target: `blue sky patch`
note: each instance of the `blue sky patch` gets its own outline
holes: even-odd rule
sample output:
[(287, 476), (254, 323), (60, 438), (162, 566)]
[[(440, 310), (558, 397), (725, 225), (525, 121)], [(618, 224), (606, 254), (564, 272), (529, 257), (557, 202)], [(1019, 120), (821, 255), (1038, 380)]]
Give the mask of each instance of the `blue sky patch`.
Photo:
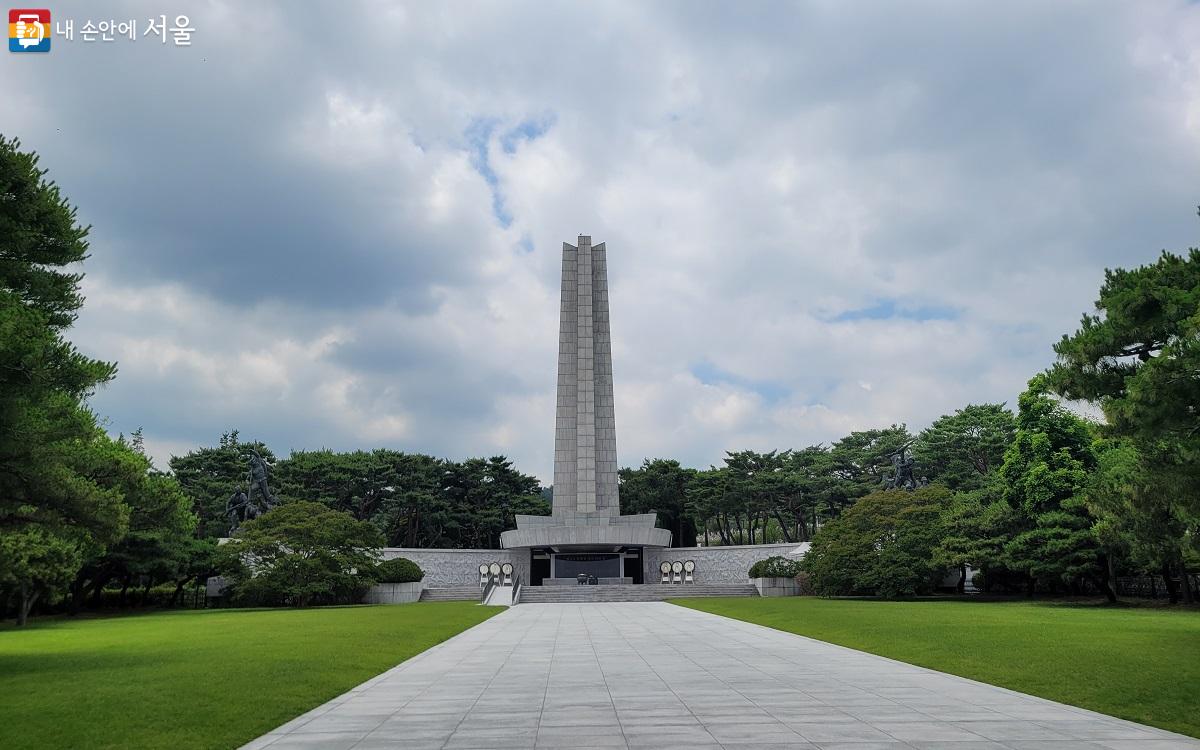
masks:
[(751, 380), (723, 370), (707, 360), (703, 360), (690, 368), (691, 374), (704, 384), (709, 385), (728, 384), (756, 393), (769, 403), (777, 401), (789, 395), (790, 391), (783, 385), (768, 381)]
[[(490, 163), (489, 148), (500, 122), (499, 118), (477, 118), (470, 123), (464, 132), (470, 153), (472, 167), (484, 178), (490, 189), (492, 197), (492, 214), (503, 228), (511, 226), (513, 217), (507, 208), (500, 187), (498, 178)], [(501, 147), (505, 153), (511, 154), (515, 152), (518, 144), (523, 141), (533, 141), (547, 132), (554, 122), (553, 114), (541, 118), (525, 120), (500, 135), (499, 140)]]
[(960, 310), (946, 306), (921, 306), (913, 307), (899, 304), (895, 299), (886, 298), (880, 300), (871, 306), (844, 311), (825, 320), (832, 322), (839, 322), (865, 320), (878, 320), (901, 319), (918, 321), (943, 320), (957, 320), (960, 316)]
[(510, 154), (515, 153), (520, 142), (524, 141), (531, 142), (545, 134), (553, 126), (555, 117), (551, 114), (537, 119), (527, 119), (503, 134), (500, 139), (501, 146), (505, 153)]

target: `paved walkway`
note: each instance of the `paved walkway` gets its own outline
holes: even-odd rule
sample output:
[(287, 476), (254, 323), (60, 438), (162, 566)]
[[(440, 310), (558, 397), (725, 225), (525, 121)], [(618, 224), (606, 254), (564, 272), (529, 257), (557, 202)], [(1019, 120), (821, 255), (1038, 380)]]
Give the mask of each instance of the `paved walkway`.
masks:
[(829, 644), (664, 603), (533, 604), (517, 606), (404, 663), (251, 743), (248, 748), (411, 748), (802, 748), (806, 750), (941, 749), (983, 750), (1049, 748), (1059, 750), (1149, 750), (1200, 749), (1200, 741)]

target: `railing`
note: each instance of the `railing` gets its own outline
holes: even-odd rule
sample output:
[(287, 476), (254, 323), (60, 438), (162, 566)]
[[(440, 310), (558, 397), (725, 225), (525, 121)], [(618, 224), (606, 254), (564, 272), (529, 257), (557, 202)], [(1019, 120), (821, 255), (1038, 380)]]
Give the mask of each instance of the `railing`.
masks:
[(513, 578), (513, 591), (511, 604), (515, 607), (519, 602), (522, 589), (520, 574), (515, 574)]
[(486, 604), (489, 596), (492, 591), (497, 585), (497, 579), (489, 577), (487, 583), (483, 589), (480, 604)]
[[(1115, 590), (1119, 596), (1127, 596), (1156, 599), (1168, 597), (1169, 589), (1161, 576), (1123, 576), (1117, 578)], [(1200, 591), (1200, 574), (1189, 574), (1188, 576), (1193, 592)], [(1183, 581), (1180, 577), (1174, 577), (1172, 581), (1181, 598)]]

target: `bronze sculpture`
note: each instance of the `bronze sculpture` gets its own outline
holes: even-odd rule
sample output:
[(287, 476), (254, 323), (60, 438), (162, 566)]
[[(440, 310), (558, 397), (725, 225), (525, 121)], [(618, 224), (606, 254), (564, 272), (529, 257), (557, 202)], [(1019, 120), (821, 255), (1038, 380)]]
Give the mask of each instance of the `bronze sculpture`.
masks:
[(227, 500), (225, 514), (229, 518), (231, 535), (244, 521), (259, 517), (277, 505), (277, 500), (270, 490), (268, 484), (268, 466), (263, 458), (255, 451), (251, 451), (249, 459), (248, 484), (247, 491), (238, 490)]
[(928, 479), (924, 477), (918, 478), (915, 474), (915, 461), (909, 450), (909, 444), (905, 444), (898, 450), (890, 455), (893, 471), (891, 477), (884, 477), (882, 484), (885, 489), (904, 489), (909, 491), (928, 485)]

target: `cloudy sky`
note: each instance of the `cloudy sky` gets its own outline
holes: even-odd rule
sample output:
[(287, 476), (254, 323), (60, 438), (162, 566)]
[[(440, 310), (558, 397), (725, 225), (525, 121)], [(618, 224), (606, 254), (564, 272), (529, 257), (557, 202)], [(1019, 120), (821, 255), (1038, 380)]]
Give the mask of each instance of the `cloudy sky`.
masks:
[[(7, 55), (0, 67), (0, 131), (34, 148), (93, 229), (84, 311), (71, 336), (88, 353), (119, 361), (120, 376), (92, 399), (114, 433), (142, 426), (158, 464), (235, 428), (285, 454), (292, 449), (390, 447), (456, 458), (503, 453), (546, 482), (551, 474), (558, 273), (562, 242), (584, 233), (608, 245), (619, 449), (622, 466), (660, 455), (707, 467), (729, 449), (802, 447), (859, 429), (903, 422), (914, 430), (969, 402), (1014, 401), (1027, 378), (1052, 361), (1051, 345), (1091, 307), (1106, 266), (1144, 264), (1160, 251), (1200, 245), (1200, 4), (1173, 2), (1101, 3), (351, 3), (154, 2), (53, 4), (55, 20), (74, 19), (76, 39), (55, 38), (49, 55)], [(182, 13), (196, 29), (190, 48), (143, 37), (87, 44), (78, 35), (83, 23)]]

